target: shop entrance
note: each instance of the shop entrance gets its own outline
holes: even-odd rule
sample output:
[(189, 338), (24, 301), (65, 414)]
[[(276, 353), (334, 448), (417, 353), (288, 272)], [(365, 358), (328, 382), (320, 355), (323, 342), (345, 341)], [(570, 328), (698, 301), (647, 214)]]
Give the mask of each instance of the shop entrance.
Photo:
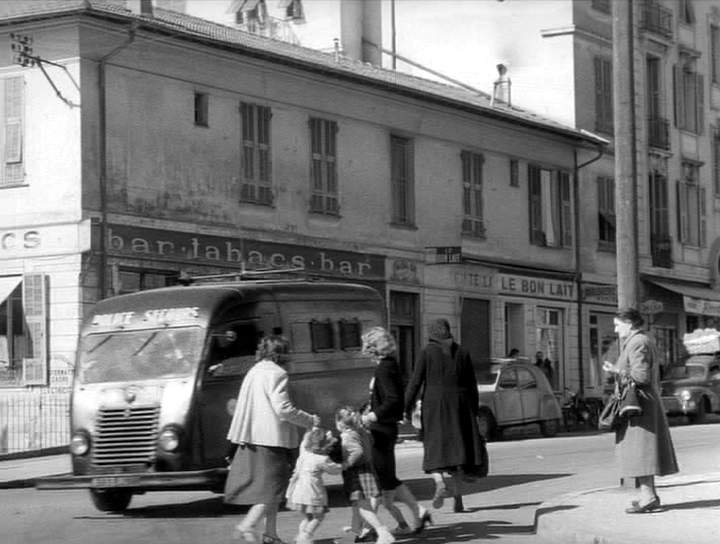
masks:
[(462, 302), (461, 319), (461, 342), (463, 346), (470, 354), (471, 358), (475, 365), (476, 369), (489, 368), (491, 337), (490, 314), (490, 303), (488, 300), (464, 298)]
[(398, 361), (404, 385), (408, 382), (412, 373), (416, 356), (418, 311), (418, 294), (390, 291), (390, 330), (396, 341), (398, 349)]

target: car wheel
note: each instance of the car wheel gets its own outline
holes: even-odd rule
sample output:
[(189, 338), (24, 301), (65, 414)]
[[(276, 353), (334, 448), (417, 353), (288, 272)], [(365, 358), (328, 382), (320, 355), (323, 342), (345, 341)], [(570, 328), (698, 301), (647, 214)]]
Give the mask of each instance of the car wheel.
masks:
[(90, 492), (93, 504), (99, 510), (105, 512), (123, 512), (128, 506), (132, 497), (132, 492), (127, 490), (107, 489), (91, 489)]
[(497, 426), (494, 417), (490, 411), (482, 410), (477, 417), (478, 430), (488, 441), (495, 438), (497, 433)]
[(700, 401), (698, 402), (697, 409), (696, 413), (689, 415), (690, 422), (693, 424), (701, 424), (705, 422), (707, 413), (706, 406), (706, 401), (705, 397), (701, 397)]
[(554, 437), (557, 433), (559, 429), (560, 424), (558, 419), (551, 419), (549, 420), (544, 420), (540, 422), (540, 429), (543, 436), (548, 437)]

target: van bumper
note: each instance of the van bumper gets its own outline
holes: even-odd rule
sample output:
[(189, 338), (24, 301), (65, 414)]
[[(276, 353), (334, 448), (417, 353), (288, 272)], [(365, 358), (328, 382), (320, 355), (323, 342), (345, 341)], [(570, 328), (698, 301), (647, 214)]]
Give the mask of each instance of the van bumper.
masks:
[(66, 474), (35, 479), (35, 488), (40, 489), (133, 489), (139, 491), (181, 490), (209, 490), (218, 492), (222, 491), (228, 472), (227, 468), (216, 468), (196, 471), (158, 472), (136, 473), (98, 474), (80, 475)]

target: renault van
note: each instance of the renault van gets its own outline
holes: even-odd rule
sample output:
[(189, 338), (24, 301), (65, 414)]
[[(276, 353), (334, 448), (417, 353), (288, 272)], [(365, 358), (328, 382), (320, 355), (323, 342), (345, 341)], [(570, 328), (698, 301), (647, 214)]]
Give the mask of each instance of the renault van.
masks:
[(128, 506), (133, 495), (157, 490), (208, 490), (222, 492), (227, 472), (228, 430), (242, 378), (254, 362), (256, 347), (263, 334), (283, 333), (291, 342), (291, 361), (288, 366), (292, 399), (301, 409), (321, 415), (323, 425), (331, 427), (333, 411), (342, 404), (361, 405), (366, 402), (374, 363), (360, 352), (362, 330), (387, 322), (384, 300), (377, 291), (367, 286), (323, 281), (258, 279), (247, 281), (215, 281), (143, 291), (109, 298), (98, 303), (84, 322), (80, 334), (71, 405), (71, 442), (72, 474), (42, 479), (35, 484), (40, 489), (87, 488), (96, 507), (103, 511), (122, 511)]

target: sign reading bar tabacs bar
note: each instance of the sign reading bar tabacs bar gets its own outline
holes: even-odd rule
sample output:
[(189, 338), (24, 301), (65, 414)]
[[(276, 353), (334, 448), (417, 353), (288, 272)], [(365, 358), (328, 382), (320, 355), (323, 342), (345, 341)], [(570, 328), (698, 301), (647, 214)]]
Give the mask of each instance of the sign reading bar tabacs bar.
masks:
[(308, 271), (334, 276), (349, 277), (366, 280), (385, 280), (385, 258), (379, 255), (287, 244), (162, 230), (120, 225), (110, 225), (108, 229), (107, 246), (109, 254), (121, 256), (168, 260), (183, 262), (209, 264), (231, 268), (239, 268), (244, 264), (250, 268), (271, 267), (301, 267)]

